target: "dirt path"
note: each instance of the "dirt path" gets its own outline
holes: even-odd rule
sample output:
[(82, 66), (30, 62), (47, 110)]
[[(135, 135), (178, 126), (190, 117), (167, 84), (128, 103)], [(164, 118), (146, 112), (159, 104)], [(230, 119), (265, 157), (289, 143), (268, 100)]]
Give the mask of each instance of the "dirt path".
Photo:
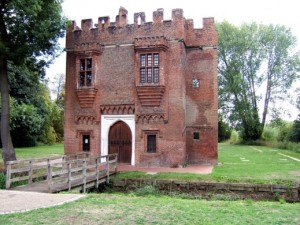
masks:
[(86, 196), (79, 194), (51, 194), (31, 192), (14, 191), (8, 190), (0, 190), (0, 215), (20, 212), (24, 212), (40, 208), (44, 208), (54, 206), (60, 205), (65, 203), (77, 200)]

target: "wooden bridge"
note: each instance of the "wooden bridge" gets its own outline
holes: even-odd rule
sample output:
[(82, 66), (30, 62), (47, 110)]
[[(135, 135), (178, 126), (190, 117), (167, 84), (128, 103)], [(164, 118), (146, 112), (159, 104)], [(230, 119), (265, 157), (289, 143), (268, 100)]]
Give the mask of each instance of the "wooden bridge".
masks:
[(81, 153), (83, 154), (70, 155), (66, 155), (62, 157), (56, 157), (44, 159), (17, 160), (7, 162), (6, 185), (6, 189), (52, 193), (78, 188), (83, 192), (92, 187), (98, 188), (101, 183), (109, 183), (109, 177), (117, 172), (117, 154), (113, 154), (96, 157), (91, 156), (87, 153)]

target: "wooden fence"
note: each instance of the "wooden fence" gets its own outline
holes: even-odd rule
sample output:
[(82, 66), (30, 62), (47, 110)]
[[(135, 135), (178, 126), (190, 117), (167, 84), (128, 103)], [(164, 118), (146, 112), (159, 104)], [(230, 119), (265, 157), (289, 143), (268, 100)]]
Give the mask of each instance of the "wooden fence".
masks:
[(56, 157), (44, 159), (17, 160), (7, 162), (6, 185), (6, 189), (10, 189), (12, 186), (23, 185), (19, 187), (14, 187), (14, 189), (47, 192), (51, 193), (54, 192), (58, 192), (64, 190), (70, 190), (77, 187), (82, 187), (82, 191), (85, 192), (87, 188), (95, 186), (97, 189), (100, 183), (109, 182), (109, 177), (117, 172), (117, 154), (113, 154), (96, 157), (91, 156), (85, 152), (81, 154), (67, 155), (60, 157)]

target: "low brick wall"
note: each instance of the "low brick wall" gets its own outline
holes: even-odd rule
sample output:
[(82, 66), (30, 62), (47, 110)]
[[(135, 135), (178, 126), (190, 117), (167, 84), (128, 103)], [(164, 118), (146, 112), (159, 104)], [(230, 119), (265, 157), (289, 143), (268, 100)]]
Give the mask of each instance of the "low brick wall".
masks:
[(165, 192), (173, 192), (197, 194), (205, 196), (208, 193), (225, 193), (236, 194), (243, 198), (247, 198), (266, 199), (275, 200), (279, 198), (283, 198), (287, 201), (296, 202), (300, 202), (300, 186), (292, 187), (281, 185), (276, 184), (272, 185), (254, 184), (229, 183), (207, 182), (194, 182), (182, 181), (162, 180), (140, 179), (124, 179), (114, 178), (112, 182), (114, 189), (122, 191), (130, 191), (149, 185), (156, 187), (159, 190)]

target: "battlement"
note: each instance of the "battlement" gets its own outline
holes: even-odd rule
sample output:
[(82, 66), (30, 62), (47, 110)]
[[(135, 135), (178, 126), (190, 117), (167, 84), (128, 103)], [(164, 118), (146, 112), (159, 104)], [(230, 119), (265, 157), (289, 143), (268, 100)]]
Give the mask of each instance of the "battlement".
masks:
[[(217, 36), (213, 18), (203, 18), (203, 27), (198, 29), (194, 29), (194, 23), (193, 19), (185, 19), (183, 10), (178, 8), (172, 10), (171, 20), (164, 20), (164, 9), (160, 8), (153, 12), (152, 22), (147, 22), (145, 12), (140, 12), (134, 13), (133, 24), (128, 24), (128, 12), (124, 7), (120, 7), (119, 11), (113, 23), (109, 16), (103, 16), (98, 18), (98, 22), (94, 24), (92, 19), (82, 19), (80, 28), (75, 21), (73, 21), (67, 32), (67, 49), (75, 49), (75, 43), (86, 43), (97, 42), (106, 45), (128, 43), (135, 44), (135, 48), (138, 49), (139, 43), (143, 43), (144, 46), (156, 46), (165, 50), (168, 49), (167, 40), (183, 40), (187, 46), (201, 46), (205, 45), (214, 46), (217, 44)], [(156, 39), (155, 44), (153, 44), (153, 40), (137, 40), (136, 37), (163, 37), (166, 39)]]
[[(122, 28), (127, 27), (138, 27), (151, 24), (151, 25), (164, 24), (168, 25), (173, 22), (184, 22), (188, 23), (189, 28), (195, 29), (194, 28), (192, 19), (186, 20), (182, 9), (172, 9), (172, 20), (164, 20), (164, 9), (160, 8), (153, 12), (153, 17), (151, 22), (146, 22), (146, 17), (145, 12), (134, 13), (134, 24), (128, 24), (128, 11), (124, 7), (120, 7), (118, 15), (116, 17), (115, 22), (111, 22), (110, 17), (108, 16), (103, 16), (98, 18), (98, 23), (94, 24), (92, 19), (85, 19), (81, 20), (81, 27), (77, 26), (76, 22), (72, 20), (72, 25), (69, 27), (68, 32), (79, 31), (77, 30), (87, 31), (93, 29), (103, 30), (112, 27)], [(203, 29), (209, 28), (214, 26), (214, 18), (203, 18)]]

